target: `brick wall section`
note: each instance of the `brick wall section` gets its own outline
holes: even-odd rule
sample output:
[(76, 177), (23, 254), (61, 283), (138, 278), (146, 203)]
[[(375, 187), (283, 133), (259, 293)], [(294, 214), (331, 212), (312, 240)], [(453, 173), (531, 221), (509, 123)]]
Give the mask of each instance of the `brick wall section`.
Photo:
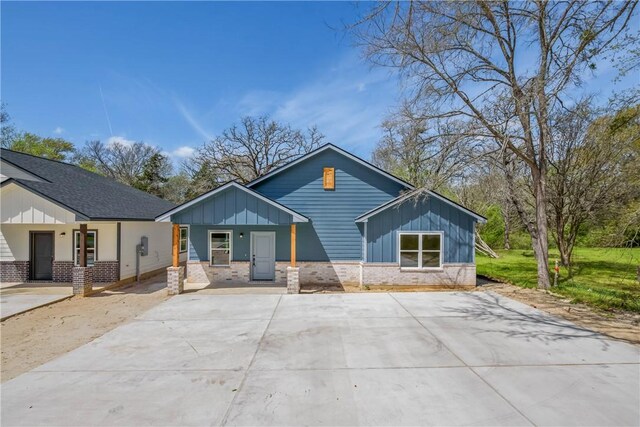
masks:
[(73, 261), (53, 261), (53, 273), (52, 278), (54, 282), (73, 282), (73, 269), (74, 265)]
[[(238, 283), (246, 283), (250, 282), (250, 263), (245, 261), (232, 262), (229, 267), (212, 267), (206, 262), (189, 261), (187, 264), (187, 272), (186, 274), (188, 283), (227, 283), (231, 282)], [(288, 262), (276, 262), (275, 271), (275, 279), (274, 284), (279, 285), (285, 285), (287, 282), (287, 267), (291, 264)]]
[(29, 280), (29, 269), (30, 261), (0, 261), (0, 282), (24, 282)]
[(93, 275), (94, 282), (101, 282), (105, 283), (114, 282), (119, 280), (119, 273), (120, 265), (118, 261), (96, 261), (93, 270)]
[(296, 294), (300, 293), (300, 287), (299, 274), (300, 268), (294, 267), (287, 267), (287, 294)]
[(167, 267), (167, 289), (169, 295), (177, 295), (183, 292), (184, 288), (184, 267), (181, 266), (177, 267)]
[(87, 296), (92, 290), (93, 284), (93, 267), (73, 267), (73, 295)]
[(335, 262), (331, 263), (319, 262), (300, 262), (296, 265), (300, 270), (300, 276), (299, 280), (301, 285), (359, 285), (360, 279), (360, 262)]
[(402, 285), (454, 287), (459, 286), (475, 286), (476, 282), (476, 266), (473, 264), (444, 264), (442, 270), (435, 271), (423, 270), (401, 270), (399, 266), (395, 264), (373, 263), (362, 263), (362, 285)]
[[(97, 261), (93, 267), (93, 282), (98, 283), (111, 283), (119, 280), (119, 261)], [(53, 261), (53, 282), (73, 282), (73, 271), (74, 265), (73, 261)]]

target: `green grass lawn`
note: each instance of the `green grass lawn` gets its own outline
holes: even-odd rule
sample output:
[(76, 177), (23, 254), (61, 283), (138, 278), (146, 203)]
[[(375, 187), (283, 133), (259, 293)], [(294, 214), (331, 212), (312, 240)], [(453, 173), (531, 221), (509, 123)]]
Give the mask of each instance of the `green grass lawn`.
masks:
[[(575, 248), (573, 256), (573, 277), (569, 278), (567, 269), (561, 267), (557, 287), (551, 290), (556, 293), (570, 298), (574, 301), (589, 304), (606, 310), (619, 309), (636, 312), (640, 312), (640, 284), (636, 278), (636, 270), (640, 262), (640, 248), (631, 249), (611, 248)], [(477, 259), (477, 273), (498, 280), (524, 287), (537, 287), (536, 262), (532, 250), (497, 251), (501, 258), (494, 259), (478, 254)], [(550, 267), (553, 282), (553, 265), (558, 256), (557, 251), (550, 250)]]

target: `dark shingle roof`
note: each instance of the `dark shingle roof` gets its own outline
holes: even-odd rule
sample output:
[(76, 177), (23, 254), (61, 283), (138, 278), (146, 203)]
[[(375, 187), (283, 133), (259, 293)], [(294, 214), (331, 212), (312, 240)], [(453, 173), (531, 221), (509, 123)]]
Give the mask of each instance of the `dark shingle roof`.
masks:
[(62, 205), (91, 220), (154, 220), (156, 216), (173, 208), (175, 204), (97, 174), (93, 173), (71, 164), (42, 158), (6, 149), (0, 149), (0, 156), (3, 160), (42, 178), (41, 182), (23, 179), (11, 179), (4, 182), (14, 182), (36, 193)]

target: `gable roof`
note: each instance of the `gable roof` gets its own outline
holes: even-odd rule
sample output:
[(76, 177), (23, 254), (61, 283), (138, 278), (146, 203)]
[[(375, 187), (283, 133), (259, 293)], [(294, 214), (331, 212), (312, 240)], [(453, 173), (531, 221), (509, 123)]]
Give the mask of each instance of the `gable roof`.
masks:
[(484, 223), (486, 222), (486, 218), (449, 199), (442, 195), (431, 190), (421, 189), (415, 189), (415, 190), (405, 193), (359, 216), (355, 220), (356, 223), (361, 222), (366, 222), (371, 217), (379, 213), (399, 204), (416, 195), (421, 193), (425, 193), (442, 201), (462, 211), (475, 218), (479, 222)]
[(156, 215), (169, 209), (175, 205), (170, 202), (73, 165), (58, 161), (39, 157), (6, 149), (0, 149), (0, 156), (3, 161), (43, 179), (38, 181), (15, 178), (9, 178), (2, 182), (3, 187), (8, 184), (14, 183), (77, 214), (83, 220), (154, 220)]
[(409, 189), (415, 189), (412, 185), (407, 182), (360, 158), (330, 143), (324, 145), (270, 172), (246, 184), (247, 187), (251, 187), (275, 175), (288, 169), (297, 164), (306, 160), (327, 150), (332, 150), (386, 177), (404, 186)]
[(243, 191), (258, 199), (263, 201), (291, 215), (293, 219), (293, 222), (306, 222), (310, 221), (307, 217), (273, 200), (266, 197), (257, 192), (242, 185), (234, 181), (230, 181), (216, 188), (161, 214), (156, 217), (157, 222), (168, 221), (172, 215), (177, 213), (198, 203), (205, 200), (214, 195), (232, 187), (234, 187)]

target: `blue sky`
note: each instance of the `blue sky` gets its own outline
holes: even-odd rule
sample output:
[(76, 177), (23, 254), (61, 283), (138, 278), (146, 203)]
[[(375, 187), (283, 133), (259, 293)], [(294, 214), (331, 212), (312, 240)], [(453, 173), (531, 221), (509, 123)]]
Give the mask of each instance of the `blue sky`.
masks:
[[(17, 3), (2, 1), (2, 43), (1, 94), (16, 127), (42, 135), (63, 137), (81, 146), (87, 140), (117, 138), (142, 141), (159, 146), (177, 160), (245, 115), (269, 114), (274, 118), (301, 128), (316, 124), (329, 140), (367, 159), (381, 134), (379, 124), (399, 102), (399, 83), (388, 69), (372, 68), (362, 60), (360, 52), (340, 29), (342, 22), (353, 22), (359, 11), (353, 3), (167, 3), (159, 2)], [(592, 78), (589, 84), (608, 93), (611, 85), (611, 69)], [(623, 85), (633, 84), (627, 78)]]

